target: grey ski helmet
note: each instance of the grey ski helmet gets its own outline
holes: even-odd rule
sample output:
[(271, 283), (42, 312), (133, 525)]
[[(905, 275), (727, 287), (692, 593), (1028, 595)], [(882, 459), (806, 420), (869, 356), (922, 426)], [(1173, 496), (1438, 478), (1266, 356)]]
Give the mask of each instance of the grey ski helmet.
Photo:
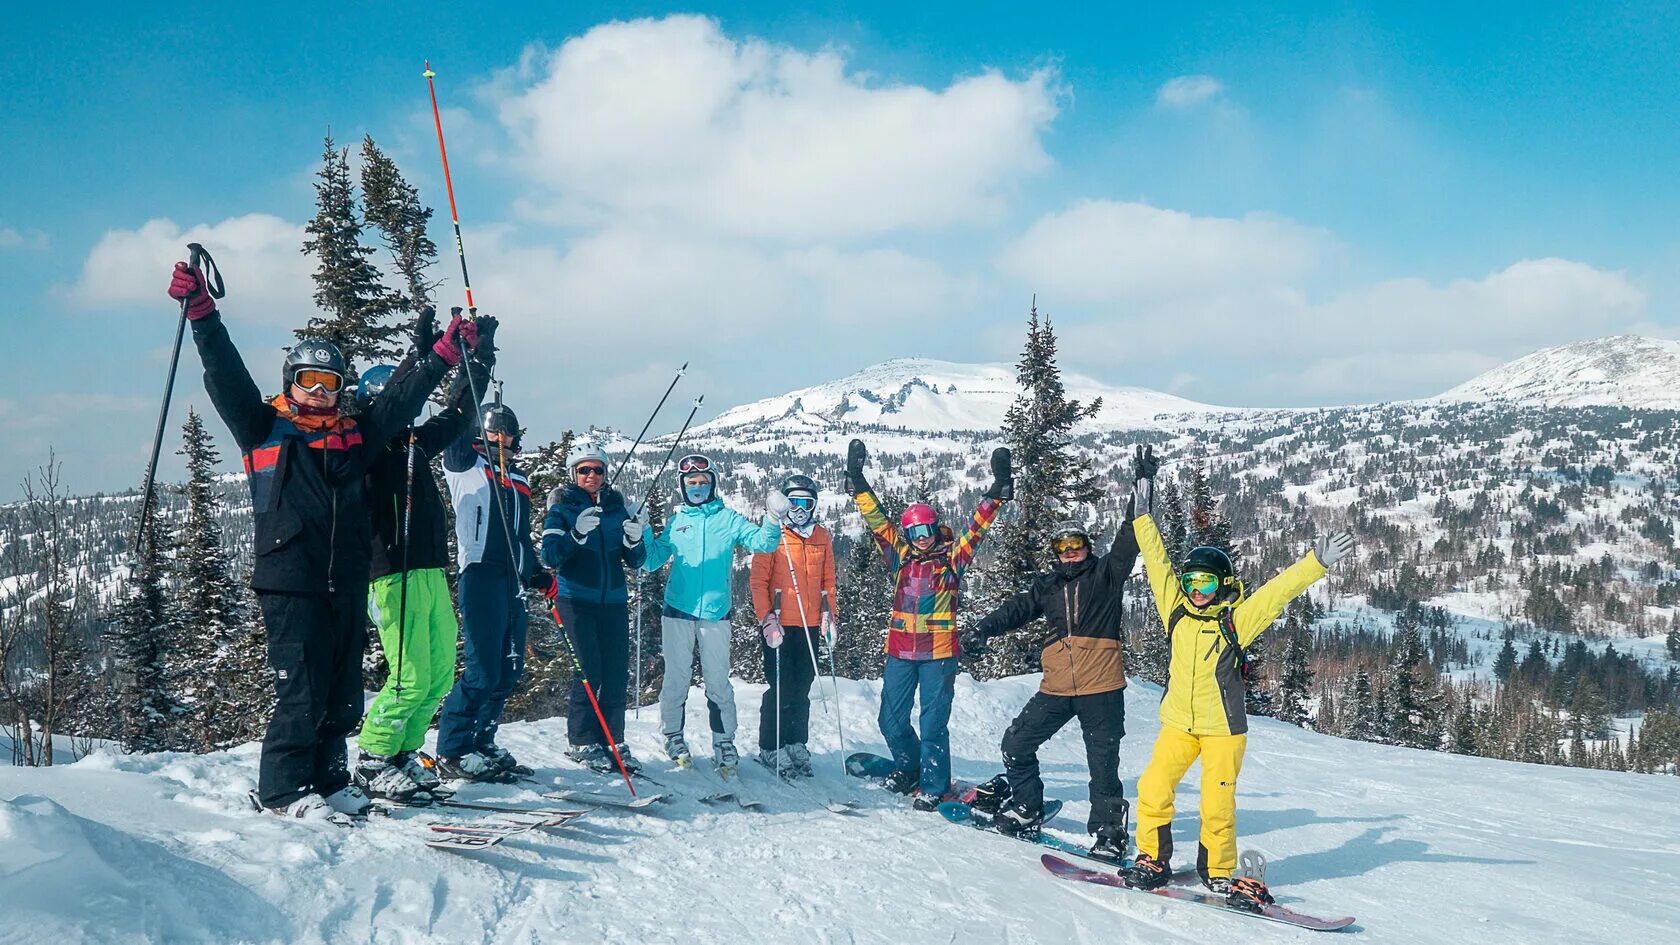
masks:
[(595, 460), (600, 462), (604, 469), (611, 473), (611, 464), (608, 455), (602, 447), (592, 442), (584, 441), (573, 445), (567, 458), (567, 470), (569, 474), (580, 464), (589, 460)]
[(283, 390), (289, 392), (297, 373), (302, 370), (319, 370), (332, 372), (347, 380), (349, 376), (348, 363), (339, 347), (326, 339), (306, 338), (289, 348), (283, 362)]
[(818, 483), (810, 477), (802, 474), (790, 474), (783, 479), (780, 490), (786, 497), (804, 496), (815, 500), (820, 490)]

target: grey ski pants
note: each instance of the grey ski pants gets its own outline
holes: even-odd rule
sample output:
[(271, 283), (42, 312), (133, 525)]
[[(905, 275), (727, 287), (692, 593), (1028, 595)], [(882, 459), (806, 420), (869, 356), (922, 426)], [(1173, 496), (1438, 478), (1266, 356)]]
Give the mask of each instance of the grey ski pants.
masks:
[(729, 676), (732, 628), (728, 620), (693, 620), (665, 615), (662, 619), (662, 650), (664, 661), (664, 675), (660, 695), (660, 709), (663, 734), (680, 734), (684, 728), (686, 699), (689, 689), (695, 652), (698, 646), (703, 681), (714, 740), (734, 740), (738, 718)]

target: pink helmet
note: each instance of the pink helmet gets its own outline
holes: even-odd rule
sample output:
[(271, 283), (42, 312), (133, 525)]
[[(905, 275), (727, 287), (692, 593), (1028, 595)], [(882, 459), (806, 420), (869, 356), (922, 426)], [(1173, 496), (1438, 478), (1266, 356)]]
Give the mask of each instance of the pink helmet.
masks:
[(906, 508), (901, 517), (901, 527), (907, 530), (913, 526), (920, 525), (936, 525), (938, 521), (938, 514), (934, 508), (925, 503), (913, 503)]

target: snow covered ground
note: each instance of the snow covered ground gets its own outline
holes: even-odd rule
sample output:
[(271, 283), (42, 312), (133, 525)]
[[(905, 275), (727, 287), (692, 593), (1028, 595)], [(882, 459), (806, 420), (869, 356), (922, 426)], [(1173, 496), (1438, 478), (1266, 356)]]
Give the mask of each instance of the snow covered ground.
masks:
[[(664, 777), (687, 796), (647, 817), (600, 810), (562, 832), (530, 834), (473, 855), (436, 852), (421, 846), (422, 822), (453, 815), (419, 811), (352, 830), (304, 825), (248, 813), (243, 796), (254, 778), (255, 745), (209, 756), (96, 754), (76, 764), (46, 769), (0, 768), (0, 942), (61, 943), (709, 943), (713, 942), (952, 943), (1300, 942), (1319, 934), (1147, 896), (1053, 879), (1038, 867), (1039, 848), (951, 825), (872, 789), (858, 789), (867, 811), (857, 818), (831, 814), (748, 763), (745, 773), (768, 804), (763, 814), (701, 805), (702, 780), (690, 774)], [(1272, 857), (1271, 881), (1281, 901), (1305, 912), (1359, 917), (1352, 933), (1372, 943), (1675, 942), (1680, 926), (1673, 881), (1680, 872), (1680, 821), (1673, 778), (1524, 765), (1355, 743), (1256, 719), (1239, 795), (1241, 844)], [(1037, 684), (1031, 676), (982, 684), (961, 677), (952, 724), (957, 776), (977, 780), (998, 771), (997, 737)], [(1072, 725), (1043, 754), (1049, 791), (1070, 804), (1055, 826), (1079, 840), (1086, 807), (1082, 745)], [(501, 741), (548, 776), (576, 785), (611, 786), (562, 762), (562, 720), (505, 727)], [(1121, 766), (1130, 792), (1155, 736), (1158, 689), (1134, 682)], [(850, 748), (882, 750), (874, 721), (878, 682), (841, 683)], [(859, 787), (841, 776), (833, 719), (817, 704), (812, 721), (819, 776), (832, 787)], [(1180, 794), (1179, 849), (1195, 849), (1195, 771)], [(656, 757), (655, 714), (645, 709), (631, 727), (631, 744), (645, 759)], [(759, 687), (738, 684), (742, 734), (755, 733)], [(484, 787), (470, 793), (536, 803), (536, 795), (510, 787)], [(704, 731), (699, 692), (691, 696), (690, 733)]]

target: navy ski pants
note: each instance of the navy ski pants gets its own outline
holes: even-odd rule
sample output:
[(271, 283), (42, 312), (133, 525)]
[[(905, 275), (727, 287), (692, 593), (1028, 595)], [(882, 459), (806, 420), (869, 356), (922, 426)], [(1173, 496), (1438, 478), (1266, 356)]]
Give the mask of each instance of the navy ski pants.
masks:
[(464, 645), (464, 669), (459, 680), (444, 702), (439, 722), (438, 755), (455, 759), (470, 752), (489, 750), (494, 741), (503, 707), (515, 688), (524, 668), (528, 618), (518, 594), (520, 584), (514, 572), (500, 566), (474, 563), (463, 570), (458, 583)]

